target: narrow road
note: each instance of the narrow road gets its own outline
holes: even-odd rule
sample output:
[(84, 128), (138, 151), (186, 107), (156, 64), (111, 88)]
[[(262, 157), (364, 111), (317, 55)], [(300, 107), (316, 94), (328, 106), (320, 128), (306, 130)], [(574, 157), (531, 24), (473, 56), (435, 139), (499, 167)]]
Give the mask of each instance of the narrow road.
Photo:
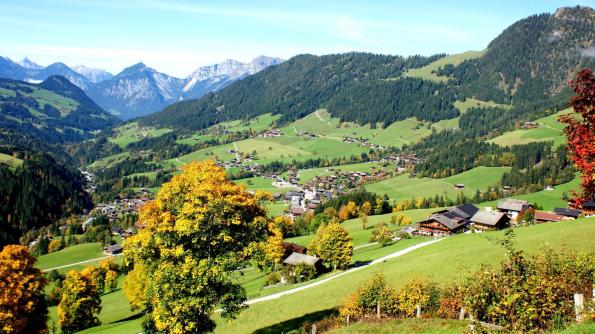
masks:
[(563, 132), (562, 130), (554, 128), (548, 125), (545, 125), (544, 123), (544, 127), (545, 127), (558, 132)]
[(42, 272), (48, 272), (54, 270), (70, 267), (74, 266), (91, 262), (93, 262), (113, 257), (121, 256), (123, 254), (117, 254), (113, 256), (110, 255), (98, 258), (87, 260), (79, 262), (56, 267), (45, 269), (42, 270)]
[(233, 145), (236, 153), (235, 156), (236, 154), (236, 159), (239, 163), (240, 159), (240, 157), (238, 148), (235, 142), (233, 142)]
[(186, 164), (178, 159), (180, 158), (175, 158), (176, 162), (180, 163), (180, 164), (184, 165)]
[[(308, 289), (319, 285), (324, 284), (337, 278), (376, 264), (384, 262), (389, 259), (399, 257), (417, 249), (430, 245), (443, 240), (444, 239), (436, 239), (418, 244), (393, 253), (375, 260), (364, 266), (356, 267), (321, 280), (299, 287), (281, 292), (249, 300), (244, 303), (249, 305), (271, 300), (280, 298), (280, 297)], [(221, 312), (220, 309), (215, 312)]]

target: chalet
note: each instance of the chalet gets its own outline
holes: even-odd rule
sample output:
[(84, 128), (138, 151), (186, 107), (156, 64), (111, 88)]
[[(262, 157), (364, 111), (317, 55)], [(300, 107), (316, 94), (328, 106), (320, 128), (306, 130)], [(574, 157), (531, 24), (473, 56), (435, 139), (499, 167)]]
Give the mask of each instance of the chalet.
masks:
[(535, 122), (528, 121), (524, 123), (523, 128), (527, 129), (531, 129), (536, 128), (538, 127), (538, 123), (536, 122)]
[(450, 212), (447, 212), (442, 214), (434, 214), (424, 220), (418, 222), (416, 234), (428, 236), (438, 236), (438, 237), (451, 235), (457, 233), (462, 232), (468, 221), (461, 217), (455, 215)]
[(454, 185), (455, 189), (463, 189), (466, 187), (464, 186), (466, 185), (459, 183)]
[(104, 247), (103, 252), (103, 254), (108, 255), (115, 255), (120, 253), (124, 250), (123, 249), (119, 244), (115, 244), (110, 246)]
[(319, 271), (322, 269), (322, 261), (320, 258), (313, 256), (296, 252), (294, 252), (282, 262), (285, 264), (292, 266), (296, 266), (302, 264), (313, 266)]
[(295, 220), (298, 217), (300, 217), (304, 215), (306, 211), (301, 207), (297, 206), (292, 206), (290, 209), (289, 214), (291, 218), (291, 219)]
[(503, 212), (499, 212), (484, 210), (478, 210), (470, 219), (470, 220), (474, 227), (478, 230), (485, 231), (506, 228), (509, 224), (510, 218)]
[(554, 213), (539, 211), (535, 212), (535, 221), (540, 223), (549, 222), (556, 222), (561, 221), (566, 219), (566, 217), (555, 213)]
[(417, 222), (417, 226), (416, 234), (428, 236), (444, 236), (453, 234), (463, 232), (468, 224), (470, 219), (479, 209), (472, 204), (466, 204), (434, 212), (431, 216), (424, 220)]
[(503, 212), (507, 214), (511, 220), (515, 220), (520, 212), (529, 208), (530, 206), (528, 202), (523, 200), (511, 199), (507, 199), (503, 201), (499, 201), (497, 205), (497, 211)]
[(295, 253), (306, 254), (306, 247), (299, 245), (295, 243), (283, 242), (284, 254), (283, 258), (288, 258), (291, 254)]
[(576, 219), (580, 216), (581, 212), (580, 210), (571, 209), (565, 208), (555, 208), (554, 211), (555, 214), (567, 217), (567, 218)]

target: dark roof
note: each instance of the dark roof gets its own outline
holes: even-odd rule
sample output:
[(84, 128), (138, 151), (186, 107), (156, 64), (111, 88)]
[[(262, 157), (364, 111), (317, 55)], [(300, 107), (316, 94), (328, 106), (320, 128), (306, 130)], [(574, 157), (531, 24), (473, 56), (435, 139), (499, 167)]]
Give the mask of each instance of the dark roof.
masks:
[(417, 224), (427, 222), (436, 221), (446, 227), (450, 230), (455, 230), (464, 225), (465, 225), (466, 221), (465, 219), (454, 214), (450, 212), (445, 212), (447, 213), (434, 214), (426, 219), (419, 222)]
[(306, 252), (306, 248), (303, 246), (299, 245), (295, 243), (283, 242), (283, 246), (286, 251), (286, 253), (290, 251), (292, 253), (297, 252), (295, 253), (300, 253), (305, 254)]
[(584, 202), (583, 202), (582, 206), (584, 207), (582, 208), (591, 209), (595, 209), (595, 201), (591, 200), (589, 200)]
[(288, 258), (283, 261), (283, 263), (292, 265), (305, 264), (313, 266), (314, 265), (319, 261), (320, 261), (320, 258), (313, 256), (308, 255), (295, 252), (294, 251)]
[(116, 244), (109, 246), (105, 247), (105, 251), (108, 252), (113, 253), (117, 253), (122, 251), (122, 246), (118, 244)]
[(581, 213), (581, 211), (579, 210), (564, 208), (555, 208), (554, 211), (556, 214), (565, 216), (570, 217), (578, 218)]
[(449, 211), (463, 218), (468, 219), (480, 210), (477, 207), (472, 204), (464, 204), (459, 206), (449, 209)]
[(471, 222), (478, 224), (492, 226), (496, 226), (504, 217), (508, 218), (505, 213), (501, 212), (492, 211), (484, 210), (480, 210), (475, 213), (471, 218)]

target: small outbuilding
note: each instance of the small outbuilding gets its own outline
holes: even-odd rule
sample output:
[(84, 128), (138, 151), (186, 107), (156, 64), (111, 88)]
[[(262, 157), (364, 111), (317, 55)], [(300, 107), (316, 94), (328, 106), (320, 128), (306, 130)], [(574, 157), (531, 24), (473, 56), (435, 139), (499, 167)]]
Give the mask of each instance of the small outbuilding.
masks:
[(122, 253), (123, 249), (121, 245), (117, 244), (115, 244), (110, 246), (104, 247), (103, 254), (108, 255), (114, 255)]

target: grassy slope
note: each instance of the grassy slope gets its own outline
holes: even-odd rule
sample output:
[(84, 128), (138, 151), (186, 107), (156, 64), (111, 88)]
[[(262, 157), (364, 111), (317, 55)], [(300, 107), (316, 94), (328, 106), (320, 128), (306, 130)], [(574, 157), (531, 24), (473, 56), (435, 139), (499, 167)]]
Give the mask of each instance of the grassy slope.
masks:
[(569, 113), (571, 109), (566, 109), (549, 116), (535, 120), (539, 123), (539, 127), (532, 129), (521, 129), (508, 132), (490, 140), (490, 142), (495, 143), (501, 146), (508, 146), (520, 144), (525, 144), (538, 141), (553, 141), (553, 146), (556, 147), (566, 142), (566, 139), (563, 133), (564, 125), (557, 121), (558, 117), (563, 114)]
[[(36, 268), (46, 269), (65, 265), (97, 258), (104, 257), (102, 253), (102, 248), (100, 243), (87, 243), (71, 246), (57, 252), (44, 255), (37, 258)], [(72, 269), (78, 270), (94, 263), (86, 263), (85, 265), (69, 267), (59, 271), (66, 272)]]
[(136, 122), (130, 122), (132, 123), (127, 123), (113, 130), (118, 134), (115, 137), (109, 138), (109, 141), (123, 148), (130, 143), (137, 142), (144, 138), (158, 137), (164, 134), (173, 131), (170, 129), (140, 128)]
[(439, 76), (432, 72), (437, 70), (442, 67), (448, 64), (457, 65), (466, 60), (480, 57), (484, 51), (469, 51), (459, 54), (451, 55), (441, 58), (427, 65), (420, 68), (416, 68), (410, 69), (405, 73), (405, 76), (414, 77), (419, 77), (419, 78), (436, 82), (444, 82), (448, 81), (448, 77), (443, 76)]
[[(380, 194), (386, 194), (392, 199), (398, 201), (409, 199), (413, 197), (426, 197), (438, 195), (444, 195), (453, 199), (457, 196), (459, 192), (463, 192), (467, 195), (473, 195), (476, 190), (485, 190), (488, 186), (499, 182), (501, 175), (509, 169), (505, 167), (477, 167), (457, 175), (442, 179), (422, 178), (411, 178), (408, 174), (404, 174), (372, 184), (366, 185), (366, 190)], [(466, 187), (460, 190), (453, 187), (457, 183), (463, 183)]]
[[(487, 241), (486, 236), (502, 237), (504, 232), (500, 231), (482, 235), (474, 234), (459, 235), (372, 267), (364, 269), (336, 279), (331, 283), (322, 285), (274, 300), (252, 305), (235, 320), (230, 321), (219, 319), (216, 333), (251, 333), (256, 330), (262, 330), (258, 333), (272, 333), (292, 329), (291, 325), (300, 325), (300, 319), (307, 314), (327, 310), (335, 307), (350, 293), (376, 272), (383, 271), (388, 281), (395, 286), (402, 284), (408, 278), (419, 275), (429, 277), (444, 285), (453, 280), (458, 280), (478, 268), (481, 263), (495, 264), (503, 258), (503, 249)], [(516, 240), (520, 248), (535, 253), (545, 247), (566, 247), (579, 250), (594, 249), (595, 241), (592, 236), (595, 232), (595, 217), (571, 222), (551, 223), (516, 229)], [(286, 323), (289, 328), (282, 326)]]
[(22, 160), (3, 153), (0, 153), (0, 164), (4, 164), (9, 166), (13, 168), (15, 168), (21, 165), (23, 162)]

